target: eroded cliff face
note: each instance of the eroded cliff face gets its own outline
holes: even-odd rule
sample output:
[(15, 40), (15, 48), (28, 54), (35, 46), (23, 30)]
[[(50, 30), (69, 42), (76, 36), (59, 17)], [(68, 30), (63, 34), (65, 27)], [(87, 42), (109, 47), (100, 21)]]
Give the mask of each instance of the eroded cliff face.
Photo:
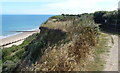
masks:
[(37, 36), (36, 39), (34, 39), (28, 46), (27, 45), (25, 49), (26, 49), (24, 56), (23, 54), (23, 59), (22, 59), (20, 64), (20, 68), (23, 68), (27, 66), (31, 66), (33, 64), (37, 62), (44, 53), (45, 50), (47, 50), (47, 47), (54, 45), (61, 42), (61, 41), (65, 39), (66, 35), (66, 32), (63, 31), (58, 29), (52, 29), (45, 27), (40, 27), (40, 32)]
[[(56, 18), (55, 16), (54, 18), (52, 17), (44, 23), (43, 23), (39, 29), (40, 29), (40, 32), (35, 39), (26, 46), (24, 55), (23, 56), (20, 63), (16, 67), (15, 69), (17, 70), (26, 71), (47, 71), (70, 71), (68, 70), (74, 71), (78, 70), (79, 71), (83, 69), (85, 63), (84, 63), (86, 59), (90, 53), (90, 49), (91, 51), (93, 46), (94, 47), (97, 43), (98, 33), (98, 27), (92, 22), (90, 22), (91, 18), (90, 14), (89, 16), (90, 16), (89, 20), (86, 16), (87, 21), (82, 21), (82, 18), (78, 16), (59, 16)], [(62, 17), (62, 21), (60, 18)]]

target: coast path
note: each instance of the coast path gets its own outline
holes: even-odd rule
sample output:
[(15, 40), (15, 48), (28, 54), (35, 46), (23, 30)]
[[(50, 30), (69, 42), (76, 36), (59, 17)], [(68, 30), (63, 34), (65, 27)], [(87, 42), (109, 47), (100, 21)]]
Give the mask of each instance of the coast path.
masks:
[[(107, 61), (105, 66), (104, 71), (118, 71), (118, 36), (114, 35), (111, 35), (111, 36), (113, 40), (110, 41), (112, 42), (108, 43), (112, 46), (111, 47), (109, 50), (110, 50), (108, 57), (106, 58), (106, 62)], [(110, 43), (112, 43), (113, 41), (113, 44)]]
[[(40, 31), (38, 30), (33, 31), (35, 32), (27, 31), (23, 32), (19, 34), (12, 36), (6, 38), (0, 39), (0, 47), (9, 47), (13, 45), (17, 45), (21, 44), (24, 40), (26, 38), (34, 33), (36, 33)], [(20, 31), (19, 30), (19, 32), (20, 32)]]

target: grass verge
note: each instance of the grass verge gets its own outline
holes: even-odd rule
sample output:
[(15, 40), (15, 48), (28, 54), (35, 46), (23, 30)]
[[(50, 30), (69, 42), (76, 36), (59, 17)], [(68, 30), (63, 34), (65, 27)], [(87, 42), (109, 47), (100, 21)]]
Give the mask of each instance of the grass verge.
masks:
[(91, 62), (91, 58), (87, 63), (89, 64), (86, 64), (86, 69), (89, 71), (102, 71), (104, 69), (105, 59), (103, 58), (108, 51), (109, 53), (109, 48), (108, 50), (109, 46), (106, 46), (109, 44), (107, 43), (110, 37), (106, 34), (104, 33), (100, 33), (98, 44), (94, 47), (93, 46), (94, 49), (92, 51), (93, 56), (92, 54), (93, 59)]

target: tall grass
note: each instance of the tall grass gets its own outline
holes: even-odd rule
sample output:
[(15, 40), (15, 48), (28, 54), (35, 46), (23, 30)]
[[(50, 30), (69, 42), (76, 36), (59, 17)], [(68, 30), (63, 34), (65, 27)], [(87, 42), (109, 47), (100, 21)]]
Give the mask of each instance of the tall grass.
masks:
[(25, 51), (24, 55), (23, 55), (21, 60), (17, 68), (23, 71), (79, 71), (86, 70), (85, 67), (86, 61), (92, 49), (96, 49), (92, 47), (95, 47), (97, 43), (98, 45), (99, 37), (99, 29), (97, 25), (92, 21), (92, 17), (94, 17), (90, 14), (84, 14), (80, 15), (64, 15), (56, 16), (52, 17), (43, 24), (42, 24), (40, 28), (41, 32), (37, 35), (36, 36), (32, 41), (24, 47)]
[[(90, 17), (88, 20), (84, 21), (78, 21), (82, 18), (77, 18), (73, 16), (71, 16), (72, 18), (76, 18), (77, 19), (72, 19), (70, 18), (70, 20), (60, 22), (60, 20), (55, 22), (48, 22), (42, 25), (42, 27), (47, 28), (47, 31), (44, 29), (41, 30), (41, 32), (45, 31), (44, 32), (44, 33), (49, 32), (51, 32), (51, 35), (50, 33), (46, 35), (47, 38), (44, 39), (51, 39), (46, 41), (46, 42), (50, 44), (52, 43), (52, 41), (57, 41), (58, 38), (59, 39), (61, 40), (58, 43), (56, 42), (52, 45), (46, 45), (46, 47), (42, 47), (36, 48), (32, 47), (31, 49), (44, 49), (44, 51), (42, 55), (40, 56), (39, 57), (32, 66), (26, 69), (22, 69), (25, 70), (31, 70), (31, 69), (35, 71), (37, 70), (40, 71), (74, 71), (78, 70), (78, 71), (83, 69), (85, 63), (84, 62), (89, 54), (92, 48), (92, 47), (96, 46), (96, 45), (98, 42), (99, 33), (99, 29), (97, 25), (96, 25), (91, 21), (90, 23)], [(60, 35), (61, 33), (56, 31), (58, 29), (66, 33), (66, 37), (65, 35), (64, 39), (60, 37), (63, 37), (63, 35)], [(38, 53), (40, 54), (42, 52), (35, 51), (37, 52), (32, 51), (33, 54)], [(40, 40), (36, 39), (36, 41), (40, 42)], [(45, 36), (41, 36), (41, 38), (44, 38)], [(39, 33), (41, 34), (39, 35), (43, 35), (43, 33)], [(55, 31), (55, 34), (53, 31), (50, 31), (53, 30)], [(57, 19), (59, 17), (58, 15)], [(56, 18), (55, 16), (54, 19)], [(55, 39), (56, 37), (57, 39)], [(33, 44), (32, 42), (31, 44)], [(32, 58), (34, 58), (33, 56)]]

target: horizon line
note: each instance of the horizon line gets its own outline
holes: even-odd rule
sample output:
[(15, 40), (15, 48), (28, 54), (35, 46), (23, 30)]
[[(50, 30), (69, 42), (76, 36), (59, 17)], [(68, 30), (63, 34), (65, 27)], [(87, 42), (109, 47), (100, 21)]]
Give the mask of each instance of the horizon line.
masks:
[(58, 14), (0, 14), (1, 15), (60, 15)]
[(99, 11), (118, 11), (118, 7), (117, 9), (111, 10), (98, 10), (93, 12), (89, 12), (77, 13), (64, 13), (52, 14), (4, 14), (0, 13), (0, 15), (56, 15), (69, 14), (74, 14), (74, 15), (87, 13), (93, 13)]

